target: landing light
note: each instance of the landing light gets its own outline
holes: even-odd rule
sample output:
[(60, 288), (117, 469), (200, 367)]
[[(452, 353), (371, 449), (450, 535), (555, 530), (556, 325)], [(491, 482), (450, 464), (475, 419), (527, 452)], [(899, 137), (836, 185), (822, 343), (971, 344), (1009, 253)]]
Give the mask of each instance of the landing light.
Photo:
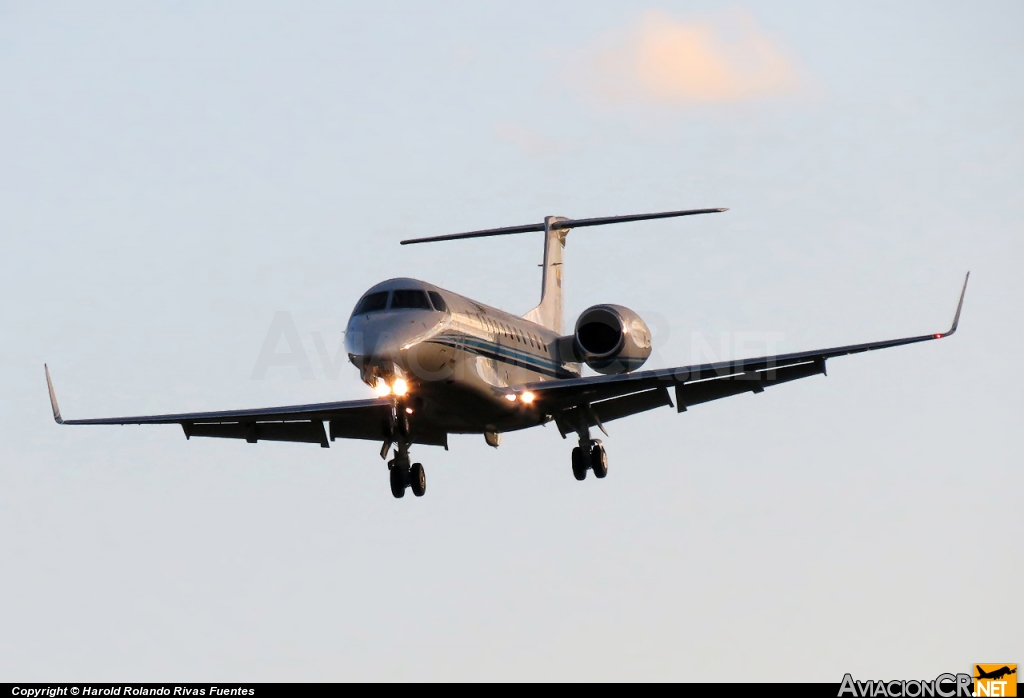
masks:
[(521, 394), (521, 399), (523, 403), (530, 404), (535, 400), (535, 395), (531, 392), (527, 391)]
[(406, 408), (406, 410), (405, 410), (407, 414), (413, 414), (413, 409), (411, 408)]
[(374, 388), (375, 394), (379, 397), (385, 397), (390, 394), (391, 391), (390, 388), (385, 381), (379, 379)]
[(399, 378), (394, 381), (392, 386), (391, 391), (395, 396), (405, 396), (408, 392), (408, 383), (403, 379)]
[(515, 402), (517, 399), (517, 395), (513, 393), (509, 393), (505, 395), (505, 399), (509, 401), (510, 402)]

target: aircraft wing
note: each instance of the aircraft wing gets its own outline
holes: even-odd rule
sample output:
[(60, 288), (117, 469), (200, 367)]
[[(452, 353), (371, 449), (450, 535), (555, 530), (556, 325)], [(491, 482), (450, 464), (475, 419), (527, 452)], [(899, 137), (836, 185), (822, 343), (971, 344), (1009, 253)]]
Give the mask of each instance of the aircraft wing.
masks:
[(673, 405), (668, 388), (673, 389), (676, 408), (680, 413), (695, 405), (743, 393), (759, 393), (768, 387), (798, 379), (825, 373), (826, 359), (943, 338), (954, 334), (957, 329), (967, 285), (968, 273), (960, 297), (952, 325), (946, 332), (800, 352), (680, 367), (534, 383), (518, 386), (517, 392), (533, 392), (535, 408), (552, 415), (563, 435), (575, 431), (583, 419), (590, 426), (600, 426), (605, 422), (663, 406)]
[[(45, 369), (53, 415), (58, 424), (75, 425), (113, 425), (180, 424), (187, 438), (195, 436), (243, 439), (249, 442), (274, 441), (316, 443), (325, 448), (336, 438), (366, 439), (381, 442), (390, 442), (393, 422), (393, 404), (386, 398), (252, 409), (92, 419), (66, 420), (62, 418), (48, 368)], [(424, 433), (413, 436), (413, 442), (434, 445), (446, 445), (446, 435)], [(329, 423), (329, 433), (324, 423)]]

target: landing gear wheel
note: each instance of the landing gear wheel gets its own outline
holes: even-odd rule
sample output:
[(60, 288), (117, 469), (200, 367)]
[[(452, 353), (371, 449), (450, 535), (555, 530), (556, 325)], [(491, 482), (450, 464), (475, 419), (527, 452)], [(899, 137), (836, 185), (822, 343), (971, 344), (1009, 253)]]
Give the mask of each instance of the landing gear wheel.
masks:
[(575, 477), (578, 481), (585, 480), (588, 468), (587, 455), (580, 447), (575, 447), (572, 452), (572, 470)]
[(405, 493), (406, 485), (406, 476), (405, 469), (396, 463), (391, 466), (390, 473), (390, 484), (392, 493), (395, 498), (403, 498)]
[(426, 486), (426, 480), (425, 471), (422, 465), (416, 462), (411, 469), (411, 488), (415, 497), (421, 497), (425, 494)]
[(590, 466), (594, 473), (595, 477), (600, 478), (606, 477), (608, 470), (608, 462), (607, 455), (603, 446), (600, 442), (595, 442), (590, 449)]

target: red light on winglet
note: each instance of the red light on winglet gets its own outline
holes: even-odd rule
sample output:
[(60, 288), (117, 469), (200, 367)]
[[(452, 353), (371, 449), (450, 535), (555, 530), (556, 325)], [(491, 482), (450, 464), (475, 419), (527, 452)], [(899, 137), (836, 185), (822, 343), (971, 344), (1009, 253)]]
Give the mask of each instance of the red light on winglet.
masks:
[(942, 338), (943, 335), (941, 334), (936, 334), (935, 333), (934, 338), (939, 339), (937, 338)]

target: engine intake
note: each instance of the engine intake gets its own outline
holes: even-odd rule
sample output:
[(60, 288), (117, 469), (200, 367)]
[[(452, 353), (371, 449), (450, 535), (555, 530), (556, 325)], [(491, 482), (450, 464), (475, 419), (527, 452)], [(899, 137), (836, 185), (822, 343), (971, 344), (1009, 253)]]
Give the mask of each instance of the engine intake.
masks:
[(605, 304), (590, 307), (581, 314), (575, 326), (573, 346), (576, 356), (594, 370), (603, 374), (617, 374), (636, 370), (644, 364), (651, 354), (651, 337), (649, 329), (642, 319), (630, 309), (618, 305)]

